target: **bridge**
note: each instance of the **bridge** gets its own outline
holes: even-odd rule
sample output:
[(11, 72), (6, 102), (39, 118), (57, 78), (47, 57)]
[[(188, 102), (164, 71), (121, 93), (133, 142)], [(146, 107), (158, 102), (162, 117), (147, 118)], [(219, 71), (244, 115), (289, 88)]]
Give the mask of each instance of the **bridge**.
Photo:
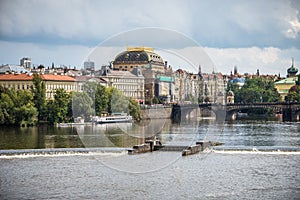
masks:
[[(216, 119), (221, 121), (225, 119), (228, 120), (233, 120), (235, 117), (235, 113), (243, 110), (250, 109), (272, 109), (275, 113), (282, 114), (283, 121), (299, 121), (300, 103), (298, 102), (271, 102), (269, 103), (250, 103), (238, 104), (240, 103), (221, 105), (223, 104), (214, 104), (210, 103), (200, 104), (181, 104), (173, 105), (172, 116), (173, 119), (180, 119), (180, 117), (188, 116), (190, 112), (195, 112), (195, 108), (197, 113), (202, 111), (206, 109), (213, 111), (216, 115)], [(199, 112), (197, 108), (201, 108)]]

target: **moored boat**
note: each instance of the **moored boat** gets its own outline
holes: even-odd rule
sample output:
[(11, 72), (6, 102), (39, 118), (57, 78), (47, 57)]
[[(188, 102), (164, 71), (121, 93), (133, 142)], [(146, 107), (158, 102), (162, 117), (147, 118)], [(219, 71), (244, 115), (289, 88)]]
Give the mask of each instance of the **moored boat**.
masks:
[(110, 123), (128, 123), (132, 122), (132, 116), (128, 115), (111, 115), (113, 116), (100, 117), (96, 118), (95, 121), (97, 124)]

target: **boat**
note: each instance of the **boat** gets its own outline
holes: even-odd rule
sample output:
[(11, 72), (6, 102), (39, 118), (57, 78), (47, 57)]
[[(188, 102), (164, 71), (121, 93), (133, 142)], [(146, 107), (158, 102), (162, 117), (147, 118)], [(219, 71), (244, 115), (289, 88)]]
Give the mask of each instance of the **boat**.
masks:
[(96, 124), (113, 123), (129, 123), (133, 121), (132, 116), (128, 115), (110, 115), (112, 116), (98, 117), (96, 118), (95, 121)]

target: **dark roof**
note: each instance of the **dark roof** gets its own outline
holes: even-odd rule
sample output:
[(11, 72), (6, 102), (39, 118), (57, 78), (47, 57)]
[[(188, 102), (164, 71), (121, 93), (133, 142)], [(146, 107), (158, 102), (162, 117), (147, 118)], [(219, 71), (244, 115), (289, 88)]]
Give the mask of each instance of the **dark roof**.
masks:
[(144, 51), (125, 51), (121, 53), (116, 56), (115, 61), (116, 62), (133, 61), (137, 61), (142, 62), (140, 61), (148, 62), (148, 56), (146, 52)]

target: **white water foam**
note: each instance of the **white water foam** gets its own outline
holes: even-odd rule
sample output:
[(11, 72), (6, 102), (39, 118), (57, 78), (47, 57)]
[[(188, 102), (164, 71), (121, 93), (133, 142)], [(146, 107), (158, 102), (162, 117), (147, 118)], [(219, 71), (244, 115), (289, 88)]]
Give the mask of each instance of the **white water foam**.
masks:
[(219, 154), (254, 154), (271, 155), (300, 155), (300, 152), (298, 151), (279, 151), (281, 150), (273, 151), (267, 151), (251, 150), (211, 150), (211, 152)]
[(111, 148), (106, 149), (100, 148), (102, 149), (95, 149), (91, 148), (89, 149), (64, 149), (66, 150), (58, 149), (50, 149), (26, 150), (9, 150), (0, 152), (0, 159), (21, 159), (25, 158), (46, 157), (55, 157), (74, 156), (104, 156), (115, 157), (122, 156), (128, 153), (126, 149), (109, 149)]

